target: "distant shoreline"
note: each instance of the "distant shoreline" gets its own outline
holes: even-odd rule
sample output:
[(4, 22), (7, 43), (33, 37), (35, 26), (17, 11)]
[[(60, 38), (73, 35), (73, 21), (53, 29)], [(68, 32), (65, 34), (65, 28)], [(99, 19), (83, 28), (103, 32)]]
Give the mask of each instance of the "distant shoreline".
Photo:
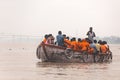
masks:
[[(43, 38), (44, 37), (34, 37), (30, 36), (32, 37), (28, 36), (30, 37), (20, 36), (13, 36), (15, 37), (11, 36), (7, 37), (8, 36), (0, 36), (0, 42), (41, 42)], [(108, 44), (120, 44), (120, 37), (112, 36), (110, 37), (103, 37), (105, 38), (96, 37), (95, 39), (99, 40), (103, 40), (108, 42)]]

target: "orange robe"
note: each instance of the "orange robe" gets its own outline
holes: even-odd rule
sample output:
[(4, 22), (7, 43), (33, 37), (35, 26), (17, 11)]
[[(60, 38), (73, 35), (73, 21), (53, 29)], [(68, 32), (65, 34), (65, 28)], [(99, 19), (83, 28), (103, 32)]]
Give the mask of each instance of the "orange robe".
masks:
[(46, 43), (47, 39), (46, 41), (46, 38), (44, 38), (43, 43)]
[(69, 39), (64, 39), (64, 43), (67, 48), (71, 48), (71, 41), (67, 40)]
[(100, 49), (102, 53), (106, 53), (108, 49), (107, 48), (105, 45), (101, 45), (100, 48)]
[(79, 51), (81, 51), (82, 48), (81, 43), (82, 42), (77, 42), (78, 50)]
[(72, 41), (71, 44), (73, 50), (78, 50), (77, 42), (76, 41)]
[(81, 42), (81, 49), (82, 47), (81, 51), (87, 51), (90, 45), (87, 41), (85, 41), (85, 40)]
[(95, 51), (94, 50), (93, 48), (89, 48), (88, 51), (89, 54), (91, 54)]

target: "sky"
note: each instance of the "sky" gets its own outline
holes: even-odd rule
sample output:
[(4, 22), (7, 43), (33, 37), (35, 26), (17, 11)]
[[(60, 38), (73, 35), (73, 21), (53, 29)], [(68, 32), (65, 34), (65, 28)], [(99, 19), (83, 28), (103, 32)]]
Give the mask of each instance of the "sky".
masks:
[(80, 37), (86, 37), (86, 34), (89, 29), (89, 27), (93, 27), (93, 31), (97, 34), (95, 35), (100, 37), (115, 36), (119, 36), (120, 38), (120, 0), (0, 0), (0, 34), (7, 34), (24, 35), (39, 36), (43, 36), (44, 34), (48, 34), (50, 33), (54, 35), (57, 35), (58, 31), (60, 30), (65, 34), (69, 36)]

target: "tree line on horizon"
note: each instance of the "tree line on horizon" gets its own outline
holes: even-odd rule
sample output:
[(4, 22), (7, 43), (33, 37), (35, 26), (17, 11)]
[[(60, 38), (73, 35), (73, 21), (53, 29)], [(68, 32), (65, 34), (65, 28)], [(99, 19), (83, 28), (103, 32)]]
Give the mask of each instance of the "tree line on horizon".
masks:
[(108, 37), (104, 37), (102, 38), (98, 37), (95, 39), (99, 40), (103, 40), (106, 41), (110, 44), (120, 44), (120, 37), (112, 36)]
[[(18, 40), (19, 42), (19, 39), (23, 41), (26, 40), (24, 41), (28, 40), (33, 41), (31, 40), (36, 41), (41, 41), (43, 37), (38, 36), (40, 37), (36, 36), (38, 37), (34, 36), (35, 37), (31, 36), (21, 36), (23, 35), (19, 36), (20, 35), (16, 36), (18, 35), (14, 36), (6, 36), (7, 35), (3, 36), (0, 36), (0, 39), (3, 40), (7, 39), (9, 40), (13, 40), (13, 39), (17, 41)], [(100, 38), (102, 37), (97, 37), (94, 39), (98, 40), (102, 40), (106, 41), (110, 44), (120, 44), (120, 37), (114, 36), (109, 36), (111, 37), (106, 37)], [(10, 38), (8, 39), (7, 37), (8, 37)]]

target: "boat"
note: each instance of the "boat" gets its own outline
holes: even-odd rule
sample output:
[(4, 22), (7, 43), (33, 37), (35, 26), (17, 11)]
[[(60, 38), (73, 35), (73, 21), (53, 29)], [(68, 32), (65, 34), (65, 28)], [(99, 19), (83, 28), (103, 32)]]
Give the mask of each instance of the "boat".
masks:
[(79, 51), (75, 51), (69, 48), (67, 48), (51, 44), (46, 44), (42, 43), (37, 47), (36, 54), (36, 55), (39, 60), (40, 58), (42, 62), (68, 62), (72, 63), (77, 62), (81, 63), (94, 62), (103, 62), (108, 61), (106, 62), (111, 61), (112, 61), (112, 52), (109, 51), (109, 52), (102, 54), (101, 53), (95, 54), (89, 54), (89, 53), (85, 51), (83, 52)]

